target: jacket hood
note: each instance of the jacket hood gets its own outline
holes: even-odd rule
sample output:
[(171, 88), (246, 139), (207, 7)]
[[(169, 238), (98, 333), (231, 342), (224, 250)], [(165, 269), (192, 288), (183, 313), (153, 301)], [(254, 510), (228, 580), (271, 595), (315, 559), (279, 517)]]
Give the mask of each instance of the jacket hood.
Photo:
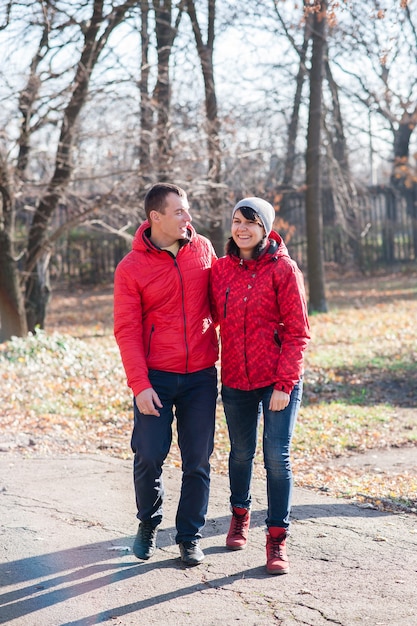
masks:
[(268, 237), (270, 241), (270, 245), (265, 254), (271, 254), (277, 258), (285, 256), (289, 257), (288, 250), (281, 236), (275, 231), (271, 231)]
[[(150, 224), (148, 220), (145, 220), (139, 227), (136, 232), (133, 239), (132, 245), (132, 249), (137, 251), (142, 250), (160, 250), (150, 241)], [(193, 226), (190, 224), (187, 226), (188, 238), (181, 241), (185, 242), (183, 243), (188, 243), (190, 241), (196, 236), (196, 232)]]

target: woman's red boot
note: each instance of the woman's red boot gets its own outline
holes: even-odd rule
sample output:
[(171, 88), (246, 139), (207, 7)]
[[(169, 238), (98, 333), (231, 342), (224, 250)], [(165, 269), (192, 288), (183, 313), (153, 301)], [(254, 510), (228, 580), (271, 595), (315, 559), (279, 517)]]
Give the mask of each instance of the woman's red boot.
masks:
[(246, 548), (248, 536), (250, 522), (250, 510), (238, 507), (232, 507), (232, 517), (228, 534), (226, 540), (226, 548), (233, 550), (238, 550)]
[(286, 549), (286, 543), (287, 531), (285, 528), (275, 527), (269, 527), (266, 534), (266, 554), (267, 558), (266, 569), (269, 574), (285, 574), (289, 572), (289, 562)]

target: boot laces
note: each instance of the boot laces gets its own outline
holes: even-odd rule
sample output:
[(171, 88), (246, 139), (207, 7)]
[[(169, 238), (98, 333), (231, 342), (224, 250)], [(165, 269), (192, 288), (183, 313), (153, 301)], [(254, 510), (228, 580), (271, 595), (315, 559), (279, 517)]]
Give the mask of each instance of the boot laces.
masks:
[(245, 523), (247, 517), (247, 513), (243, 514), (244, 515), (239, 515), (234, 512), (233, 513), (233, 518), (234, 522), (233, 529), (233, 533), (234, 535), (238, 534), (243, 536), (243, 527)]
[(270, 544), (269, 542), (270, 556), (272, 558), (277, 558), (281, 559), (285, 555), (284, 551), (286, 535), (284, 534), (274, 538), (270, 534)]
[(142, 522), (141, 529), (141, 537), (145, 542), (149, 542), (152, 540), (155, 533), (155, 528), (150, 524), (145, 523), (144, 525)]

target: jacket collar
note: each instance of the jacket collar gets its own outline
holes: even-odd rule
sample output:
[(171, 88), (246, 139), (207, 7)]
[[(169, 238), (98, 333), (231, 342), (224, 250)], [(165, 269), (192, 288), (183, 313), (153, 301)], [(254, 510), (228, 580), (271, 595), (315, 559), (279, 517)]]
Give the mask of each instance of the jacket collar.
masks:
[(274, 231), (272, 231), (269, 236), (269, 244), (257, 259), (253, 259), (245, 260), (235, 255), (229, 254), (230, 259), (234, 261), (237, 264), (246, 267), (250, 267), (257, 264), (263, 264), (275, 261), (280, 257), (285, 256), (289, 256), (287, 248), (280, 235)]
[[(150, 239), (150, 223), (146, 219), (139, 227), (135, 233), (132, 245), (132, 250), (143, 250), (154, 251), (158, 252), (161, 250), (156, 246), (154, 245)], [(192, 241), (196, 235), (196, 231), (191, 224), (187, 228), (188, 234), (188, 238), (179, 240), (180, 242), (180, 248)]]

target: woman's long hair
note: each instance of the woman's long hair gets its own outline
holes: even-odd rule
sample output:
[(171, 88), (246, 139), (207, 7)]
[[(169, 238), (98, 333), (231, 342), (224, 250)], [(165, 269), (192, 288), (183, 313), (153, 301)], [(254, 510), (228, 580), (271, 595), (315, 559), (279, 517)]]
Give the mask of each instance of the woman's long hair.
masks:
[[(239, 209), (243, 216), (249, 221), (256, 222), (259, 218), (258, 214), (250, 207), (241, 207)], [(239, 248), (234, 241), (232, 236), (227, 241), (225, 249), (226, 254), (234, 255), (240, 257), (240, 252)], [(266, 234), (265, 234), (261, 241), (257, 245), (254, 249), (253, 252), (252, 258), (258, 258), (267, 245), (268, 241)]]

